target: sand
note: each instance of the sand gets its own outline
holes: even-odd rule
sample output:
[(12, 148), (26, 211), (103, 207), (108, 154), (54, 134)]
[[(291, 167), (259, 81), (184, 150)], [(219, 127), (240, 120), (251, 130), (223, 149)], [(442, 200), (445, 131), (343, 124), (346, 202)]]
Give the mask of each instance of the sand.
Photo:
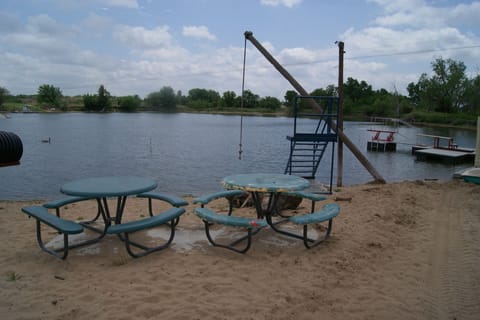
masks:
[[(39, 250), (35, 237), (35, 222), (20, 212), (20, 207), (43, 201), (0, 201), (0, 241), (2, 253), (0, 259), (0, 319), (480, 319), (480, 186), (455, 180), (446, 182), (434, 181), (417, 181), (375, 185), (346, 186), (328, 198), (327, 203), (340, 198), (341, 214), (335, 219), (331, 238), (319, 246), (307, 251), (300, 241), (265, 230), (256, 235), (251, 249), (243, 255), (209, 245), (203, 231), (203, 224), (193, 213), (194, 205), (189, 205), (178, 226), (178, 231), (171, 247), (139, 259), (131, 258), (117, 237), (109, 236), (93, 246), (72, 250), (65, 262)], [(68, 206), (63, 215), (69, 219), (87, 218), (95, 212), (95, 202), (85, 202)], [(128, 199), (125, 219), (135, 219), (146, 213), (146, 201), (142, 199)], [(142, 239), (157, 241), (160, 230), (142, 235)], [(299, 210), (307, 209), (308, 205), (303, 202)], [(59, 236), (50, 232), (54, 242)]]

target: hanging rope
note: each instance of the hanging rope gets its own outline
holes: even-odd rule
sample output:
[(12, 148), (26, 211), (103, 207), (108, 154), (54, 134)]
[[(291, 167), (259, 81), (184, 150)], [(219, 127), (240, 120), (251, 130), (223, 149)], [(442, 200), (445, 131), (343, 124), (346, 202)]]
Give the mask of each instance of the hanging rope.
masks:
[(242, 149), (243, 135), (243, 117), (244, 97), (245, 74), (246, 60), (246, 51), (247, 39), (245, 36), (244, 46), (243, 67), (242, 82), (242, 86), (241, 91), (242, 89), (241, 98), (241, 107), (240, 128), (240, 135), (239, 144), (238, 159), (241, 160), (243, 151)]

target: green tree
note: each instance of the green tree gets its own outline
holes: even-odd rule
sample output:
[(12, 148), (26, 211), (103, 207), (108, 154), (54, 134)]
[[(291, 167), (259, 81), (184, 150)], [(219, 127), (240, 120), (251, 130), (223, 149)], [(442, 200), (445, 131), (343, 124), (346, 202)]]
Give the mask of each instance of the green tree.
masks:
[(418, 107), (420, 105), (421, 99), (421, 90), (418, 83), (414, 83), (412, 82), (407, 85), (407, 88), (406, 88), (410, 99), (413, 104)]
[(231, 108), (235, 107), (236, 103), (235, 105), (236, 96), (235, 92), (231, 91), (226, 91), (223, 93), (222, 100), (222, 106), (226, 107), (227, 108)]
[[(257, 108), (258, 106), (259, 99), (260, 99), (258, 95), (255, 94), (249, 90), (244, 90), (243, 95), (243, 107), (246, 108)], [(242, 99), (242, 97), (238, 97), (241, 99)]]
[[(322, 97), (328, 97), (337, 96), (337, 88), (333, 85), (329, 85), (325, 88), (318, 88), (311, 92), (310, 94), (311, 96)], [(327, 110), (328, 105), (330, 100), (317, 98), (316, 101), (323, 110)], [(303, 101), (301, 105), (301, 109), (305, 107), (305, 101)]]
[(434, 86), (438, 88), (437, 92), (440, 96), (437, 95), (437, 107), (439, 112), (446, 112), (459, 111), (463, 103), (467, 78), (465, 73), (466, 67), (463, 62), (457, 61), (450, 59), (445, 60), (438, 57), (432, 65), (433, 70), (435, 74), (432, 79)]
[(158, 109), (161, 104), (161, 95), (159, 91), (155, 91), (157, 92), (153, 92), (149, 93), (145, 99), (145, 102), (148, 108), (149, 107), (151, 109)]
[(480, 115), (480, 75), (478, 75), (472, 79), (468, 82), (467, 87), (465, 91), (465, 103), (464, 107), (465, 111), (471, 114), (476, 115)]
[(287, 90), (289, 91), (286, 91), (284, 96), (285, 102), (285, 104), (289, 107), (293, 107), (293, 106), (295, 102), (295, 97), (298, 95), (296, 91), (291, 90)]
[(111, 105), (111, 96), (109, 92), (105, 89), (104, 85), (100, 85), (98, 90), (97, 103), (97, 109), (102, 112), (108, 111), (110, 109)]
[(258, 102), (258, 106), (263, 109), (276, 110), (280, 108), (281, 106), (281, 101), (274, 97), (266, 96), (268, 97), (261, 98)]
[(381, 89), (375, 92), (375, 97), (373, 101), (370, 105), (366, 106), (364, 110), (367, 116), (392, 117), (396, 116), (397, 104), (397, 100), (394, 95), (390, 94), (387, 90)]
[(359, 81), (353, 78), (349, 77), (344, 85), (344, 114), (363, 113), (365, 108), (367, 108), (373, 103), (375, 96), (372, 86), (365, 81)]
[(333, 85), (329, 85), (325, 88), (320, 88), (316, 89), (309, 94), (312, 96), (319, 96), (323, 97), (330, 96), (336, 96), (337, 94), (337, 88)]
[(9, 95), (9, 91), (5, 88), (4, 87), (0, 87), (0, 107), (2, 106), (6, 99)]
[(117, 98), (118, 108), (120, 111), (127, 112), (134, 112), (138, 110), (141, 104), (141, 100), (138, 95), (133, 95), (135, 96), (129, 96), (119, 97)]
[(178, 90), (176, 96), (176, 105), (185, 105), (187, 101), (187, 98), (184, 96), (183, 95), (181, 90)]
[(410, 83), (407, 87), (410, 99), (414, 103), (428, 111), (432, 110), (438, 112), (448, 113), (461, 111), (465, 103), (465, 96), (469, 82), (465, 72), (466, 68), (463, 62), (450, 59), (437, 58), (432, 64), (433, 75), (430, 78), (425, 72), (421, 75), (417, 83)]
[(98, 94), (94, 95), (87, 94), (83, 96), (83, 101), (85, 110), (90, 111), (101, 112), (105, 112), (111, 109), (112, 102), (112, 98), (108, 92), (103, 85), (99, 85)]
[(83, 96), (83, 99), (84, 109), (88, 111), (99, 111), (99, 109), (97, 107), (97, 97), (98, 96), (94, 95), (87, 94)]
[(196, 109), (200, 109), (215, 108), (219, 106), (220, 102), (220, 95), (217, 91), (197, 88), (189, 90), (187, 98), (187, 105), (192, 108)]
[(171, 112), (176, 110), (177, 97), (174, 91), (171, 87), (165, 86), (158, 91), (148, 94), (146, 101), (147, 106), (148, 106), (154, 110)]
[(371, 85), (363, 80), (359, 82), (359, 81), (353, 78), (349, 77), (344, 85), (344, 98), (349, 100), (354, 103), (369, 103), (373, 96), (374, 92)]
[(166, 111), (174, 111), (176, 108), (176, 97), (173, 88), (167, 86), (163, 86), (159, 91), (161, 99), (161, 103), (160, 108)]
[(60, 108), (62, 105), (62, 100), (63, 96), (61, 91), (60, 88), (54, 86), (52, 85), (44, 84), (40, 86), (39, 86), (37, 94), (37, 100), (39, 103), (46, 104), (51, 107)]

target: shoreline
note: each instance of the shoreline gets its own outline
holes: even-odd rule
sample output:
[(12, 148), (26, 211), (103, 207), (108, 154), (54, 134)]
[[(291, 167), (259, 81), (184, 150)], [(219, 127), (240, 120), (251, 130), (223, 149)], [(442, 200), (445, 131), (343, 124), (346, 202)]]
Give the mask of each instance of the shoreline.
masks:
[[(113, 111), (105, 112), (96, 112), (76, 110), (72, 111), (52, 111), (48, 110), (42, 111), (35, 111), (23, 112), (21, 111), (5, 112), (5, 114), (12, 113), (19, 114), (23, 113), (30, 114), (34, 113), (41, 114), (77, 113), (167, 113), (165, 114), (174, 113), (203, 114), (234, 116), (247, 116), (270, 117), (280, 117), (293, 118), (286, 111), (268, 112), (254, 111), (250, 112), (246, 111), (226, 111), (204, 110), (200, 111), (192, 110), (188, 110), (180, 107), (177, 111), (171, 112), (167, 112), (148, 110), (143, 110), (132, 112)], [(459, 125), (438, 123), (422, 122), (410, 122), (411, 126), (426, 127), (451, 128), (455, 129), (476, 130), (477, 126), (475, 125)], [(345, 116), (344, 121), (359, 122), (369, 122), (370, 116), (363, 116), (359, 117), (353, 116)]]

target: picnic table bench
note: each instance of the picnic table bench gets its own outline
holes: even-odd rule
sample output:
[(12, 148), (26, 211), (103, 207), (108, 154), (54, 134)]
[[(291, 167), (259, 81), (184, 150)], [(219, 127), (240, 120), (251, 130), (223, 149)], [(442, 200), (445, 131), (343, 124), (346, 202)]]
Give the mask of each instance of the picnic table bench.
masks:
[[(282, 234), (303, 240), (305, 247), (310, 248), (317, 245), (327, 239), (330, 235), (332, 228), (333, 219), (337, 216), (340, 210), (339, 206), (334, 203), (327, 204), (317, 212), (315, 208), (316, 202), (323, 201), (327, 199), (325, 195), (306, 192), (301, 190), (277, 193), (280, 195), (297, 197), (311, 201), (310, 212), (303, 214), (299, 214), (288, 217), (281, 215), (276, 209), (268, 214), (265, 220), (258, 216), (256, 218), (232, 216), (232, 198), (243, 196), (250, 194), (247, 191), (235, 189), (236, 190), (225, 190), (204, 195), (193, 200), (193, 204), (200, 204), (200, 208), (195, 208), (194, 212), (204, 223), (206, 235), (208, 240), (212, 245), (229, 249), (236, 252), (245, 253), (251, 246), (252, 236), (261, 229), (269, 225), (273, 230)], [(231, 227), (237, 227), (246, 229), (247, 234), (228, 243), (221, 243), (213, 238), (210, 231), (210, 227), (215, 224)], [(327, 229), (324, 236), (320, 236), (313, 239), (308, 236), (308, 225), (322, 223), (328, 221)], [(229, 200), (229, 207), (228, 212), (220, 212), (221, 210), (205, 207), (213, 201), (222, 198)], [(303, 233), (299, 234), (291, 232), (279, 227), (278, 223), (289, 222), (293, 224), (303, 226)], [(277, 215), (284, 219), (276, 222), (272, 222), (272, 215)], [(246, 239), (246, 245), (238, 249), (238, 244)]]

